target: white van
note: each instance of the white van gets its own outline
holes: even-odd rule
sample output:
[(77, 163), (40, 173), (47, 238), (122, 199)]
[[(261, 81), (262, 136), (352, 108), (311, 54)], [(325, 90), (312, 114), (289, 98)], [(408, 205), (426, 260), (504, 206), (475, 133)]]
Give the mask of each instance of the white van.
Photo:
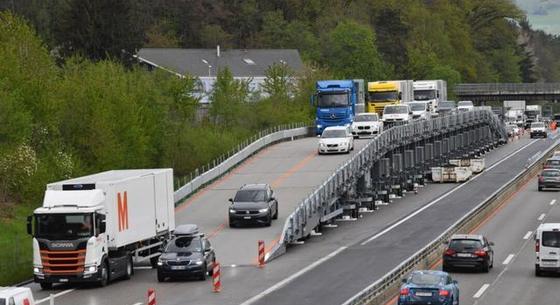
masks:
[(560, 272), (560, 223), (542, 223), (537, 229), (534, 237), (535, 241), (536, 260), (535, 267), (535, 276), (541, 276), (543, 272), (549, 271)]
[(24, 287), (0, 287), (0, 305), (35, 305), (34, 299), (32, 294), (30, 288)]

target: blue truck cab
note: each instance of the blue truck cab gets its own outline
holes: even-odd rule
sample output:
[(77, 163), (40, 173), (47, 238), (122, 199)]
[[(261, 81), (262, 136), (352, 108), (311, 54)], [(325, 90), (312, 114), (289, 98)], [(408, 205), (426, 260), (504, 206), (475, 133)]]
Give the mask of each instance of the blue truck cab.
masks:
[(352, 124), (358, 99), (359, 83), (352, 80), (325, 80), (316, 82), (316, 92), (312, 97), (312, 102), (316, 108), (316, 121), (315, 119), (316, 134), (320, 135), (326, 127), (335, 126), (342, 126)]

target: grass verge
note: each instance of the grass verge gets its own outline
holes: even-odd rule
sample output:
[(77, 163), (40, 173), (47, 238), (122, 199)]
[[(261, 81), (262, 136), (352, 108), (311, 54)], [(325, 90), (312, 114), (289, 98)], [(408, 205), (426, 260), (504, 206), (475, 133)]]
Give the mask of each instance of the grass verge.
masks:
[(33, 208), (29, 205), (20, 204), (13, 206), (0, 205), (1, 212), (0, 217), (0, 286), (7, 286), (16, 284), (32, 277), (32, 240), (26, 231), (26, 217), (32, 214)]

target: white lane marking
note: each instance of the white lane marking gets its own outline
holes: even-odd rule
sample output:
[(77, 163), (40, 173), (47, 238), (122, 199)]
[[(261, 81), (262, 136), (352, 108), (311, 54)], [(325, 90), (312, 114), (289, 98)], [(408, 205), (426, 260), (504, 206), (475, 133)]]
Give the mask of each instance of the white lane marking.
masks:
[(553, 199), (550, 203), (550, 205), (554, 205), (556, 203), (556, 199)]
[(134, 304), (132, 305), (142, 305), (145, 303), (139, 302)]
[[(75, 290), (76, 289), (67, 289), (69, 290), (65, 290), (56, 294), (52, 295), (54, 299), (55, 298), (64, 295), (71, 292)], [(35, 304), (40, 304), (49, 301), (50, 297), (49, 295), (49, 297), (36, 301)]]
[[(476, 179), (482, 175), (477, 175), (468, 181), (458, 186), (436, 199), (402, 219), (363, 242), (360, 244), (363, 246), (376, 239), (384, 235), (398, 226), (412, 218), (435, 204), (453, 193)], [(495, 163), (491, 166), (485, 170), (488, 171), (505, 161), (527, 147), (537, 142), (533, 141), (517, 150), (501, 160)]]
[(302, 269), (298, 272), (290, 276), (279, 282), (262, 292), (249, 299), (241, 304), (239, 305), (247, 305), (252, 304), (266, 296), (271, 293), (283, 287), (300, 276), (309, 271), (313, 269), (324, 262), (335, 256), (347, 248), (348, 247), (344, 246), (339, 248), (333, 252)]
[(533, 232), (532, 231), (528, 231), (524, 237), (522, 238), (526, 240), (530, 238)]
[(544, 213), (543, 213), (538, 217), (538, 221), (541, 221), (545, 218), (546, 214)]
[(483, 285), (482, 286), (474, 295), (474, 296), (472, 297), (476, 299), (481, 297), (488, 288), (489, 288), (490, 284), (487, 283)]
[(506, 265), (510, 263), (511, 261), (515, 256), (514, 254), (509, 254), (505, 260), (503, 261), (503, 265)]

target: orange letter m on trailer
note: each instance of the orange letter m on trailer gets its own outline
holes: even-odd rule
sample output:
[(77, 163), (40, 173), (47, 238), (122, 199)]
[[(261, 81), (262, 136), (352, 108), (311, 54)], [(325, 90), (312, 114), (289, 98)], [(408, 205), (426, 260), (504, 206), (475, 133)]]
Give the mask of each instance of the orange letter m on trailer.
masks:
[(121, 193), (117, 193), (118, 214), (118, 218), (119, 232), (128, 229), (128, 215), (127, 196), (127, 192), (125, 191), (122, 198), (121, 197)]

